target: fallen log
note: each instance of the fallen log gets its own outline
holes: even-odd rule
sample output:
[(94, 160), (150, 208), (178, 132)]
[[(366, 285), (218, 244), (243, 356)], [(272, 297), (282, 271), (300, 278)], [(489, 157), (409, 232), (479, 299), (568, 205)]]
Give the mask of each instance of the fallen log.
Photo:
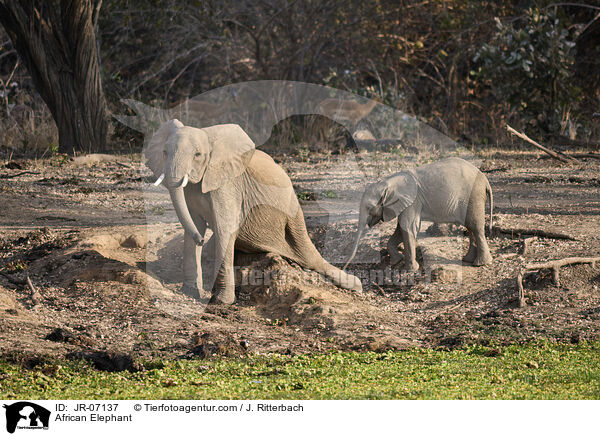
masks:
[(533, 140), (523, 133), (517, 131), (513, 128), (507, 124), (506, 128), (508, 132), (526, 141), (533, 145), (537, 148), (543, 151), (554, 158), (563, 162), (568, 163), (574, 162), (576, 163), (580, 162), (576, 159), (561, 152), (556, 152), (545, 147)]
[(480, 169), (481, 172), (485, 173), (504, 172), (508, 171), (509, 168), (505, 167), (498, 167), (496, 168), (484, 169)]
[(526, 235), (552, 239), (569, 240), (575, 241), (578, 239), (568, 234), (556, 232), (547, 231), (539, 229), (510, 228), (505, 228), (495, 225), (491, 228), (493, 232), (501, 233), (520, 236)]
[(552, 270), (553, 282), (556, 286), (560, 286), (559, 268), (563, 266), (575, 264), (591, 264), (592, 268), (595, 268), (595, 263), (600, 261), (600, 257), (570, 257), (546, 262), (525, 265), (518, 273), (516, 278), (517, 292), (517, 299), (520, 308), (526, 306), (525, 299), (523, 282), (523, 278), (526, 273), (546, 269)]
[[(567, 156), (575, 158), (581, 158), (586, 159), (584, 158), (596, 159), (600, 159), (600, 153), (592, 153), (574, 152), (571, 152), (567, 153), (563, 153)], [(551, 158), (551, 156), (542, 156), (539, 158)]]
[(0, 178), (5, 179), (10, 179), (22, 176), (27, 174), (38, 175), (42, 173), (34, 171), (30, 171), (26, 170), (28, 171), (22, 171), (18, 173), (14, 174), (2, 174), (1, 173)]

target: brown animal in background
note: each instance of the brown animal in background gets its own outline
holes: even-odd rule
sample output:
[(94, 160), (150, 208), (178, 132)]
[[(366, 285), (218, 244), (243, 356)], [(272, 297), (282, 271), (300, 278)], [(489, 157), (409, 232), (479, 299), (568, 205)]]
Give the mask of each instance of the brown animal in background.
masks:
[(190, 122), (201, 120), (205, 122), (218, 120), (228, 112), (229, 112), (236, 106), (234, 104), (226, 102), (217, 104), (204, 101), (192, 100), (188, 99), (171, 110), (170, 116), (176, 119), (181, 119)]
[(354, 128), (358, 123), (358, 122), (369, 114), (378, 102), (374, 100), (370, 100), (366, 103), (362, 104), (356, 101), (337, 99), (324, 99), (319, 105), (319, 112), (337, 121), (344, 120), (349, 121)]

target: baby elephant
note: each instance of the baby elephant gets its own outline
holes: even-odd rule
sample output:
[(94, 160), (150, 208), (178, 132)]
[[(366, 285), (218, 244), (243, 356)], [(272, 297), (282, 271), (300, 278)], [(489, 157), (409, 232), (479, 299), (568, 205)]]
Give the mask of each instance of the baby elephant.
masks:
[(402, 260), (398, 250), (399, 241), (403, 242), (404, 265), (403, 269), (411, 271), (417, 270), (419, 266), (415, 259), (416, 239), (422, 219), (439, 223), (452, 223), (464, 225), (468, 231), (470, 241), (469, 250), (462, 260), (478, 266), (491, 263), (492, 259), (485, 236), (485, 205), (488, 194), (490, 199), (490, 232), (492, 227), (493, 196), (489, 182), (483, 173), (470, 163), (460, 158), (452, 157), (419, 167), (399, 172), (367, 187), (361, 199), (358, 227), (355, 244), (351, 255), (344, 268), (351, 262), (356, 253), (360, 239), (367, 227), (371, 227), (382, 221), (386, 222), (398, 217), (396, 230), (388, 242), (388, 251), (393, 265)]

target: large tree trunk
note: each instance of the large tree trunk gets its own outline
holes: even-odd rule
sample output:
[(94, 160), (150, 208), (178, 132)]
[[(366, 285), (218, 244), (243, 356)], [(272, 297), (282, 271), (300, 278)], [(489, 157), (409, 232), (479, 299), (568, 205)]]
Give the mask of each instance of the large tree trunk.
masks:
[(58, 127), (59, 139), (59, 151), (68, 153), (101, 151), (105, 149), (108, 125), (108, 113), (102, 89), (100, 69), (94, 29), (97, 16), (100, 8), (101, 0), (0, 0), (0, 21), (9, 35), (15, 48), (27, 67), (38, 91), (49, 108)]

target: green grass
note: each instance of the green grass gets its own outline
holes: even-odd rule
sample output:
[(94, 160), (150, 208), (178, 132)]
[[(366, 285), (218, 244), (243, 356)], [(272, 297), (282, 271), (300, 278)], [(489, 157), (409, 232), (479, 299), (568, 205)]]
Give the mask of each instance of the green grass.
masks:
[(324, 198), (333, 199), (339, 198), (336, 192), (331, 190), (326, 190), (321, 193), (321, 194)]
[(316, 197), (314, 193), (309, 191), (302, 191), (297, 193), (297, 197), (299, 200), (306, 201), (315, 201), (316, 199)]
[(28, 370), (0, 361), (0, 397), (4, 399), (245, 399), (600, 399), (600, 343), (584, 343), (577, 345), (538, 343), (499, 348), (474, 347), (451, 351), (416, 349), (404, 352), (372, 353), (336, 353), (310, 356), (302, 355), (291, 357), (279, 355), (250, 356), (242, 359), (217, 359), (206, 361), (179, 361), (149, 362), (143, 372), (100, 373), (84, 362), (71, 362)]

